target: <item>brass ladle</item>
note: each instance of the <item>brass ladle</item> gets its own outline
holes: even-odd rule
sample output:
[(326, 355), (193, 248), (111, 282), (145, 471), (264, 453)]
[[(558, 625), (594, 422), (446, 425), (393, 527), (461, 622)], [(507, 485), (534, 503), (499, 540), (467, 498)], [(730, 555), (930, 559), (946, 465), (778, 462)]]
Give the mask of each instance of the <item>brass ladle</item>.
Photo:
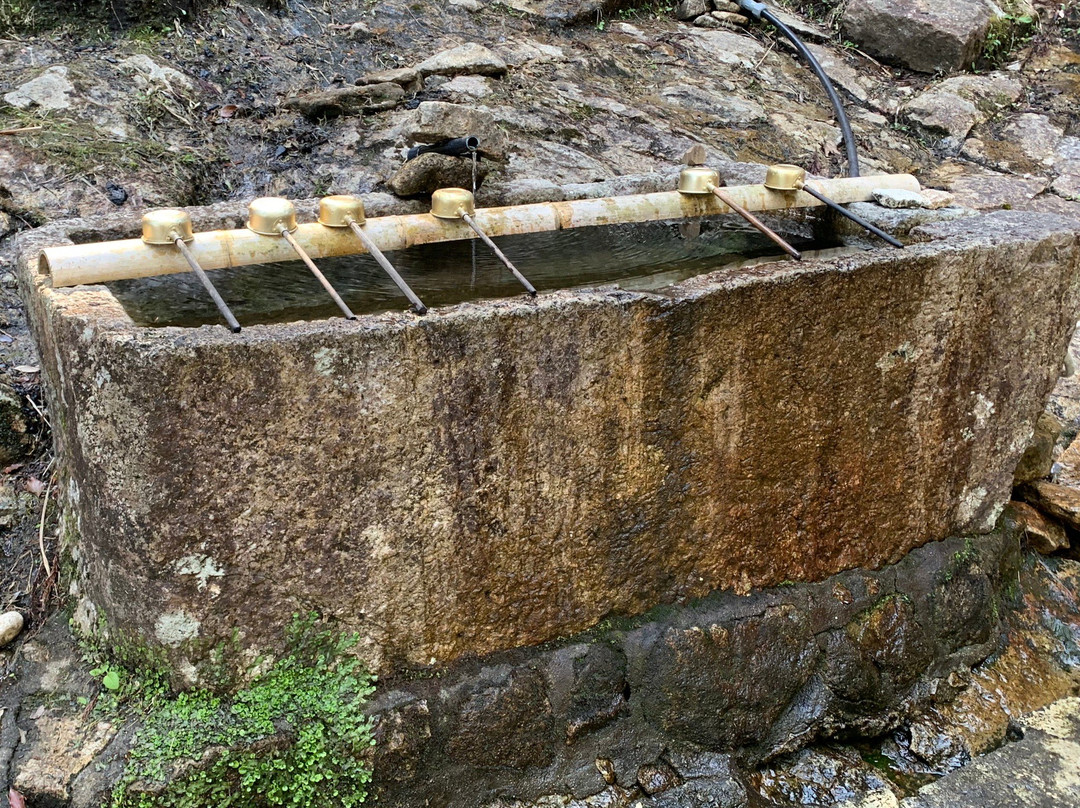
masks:
[(285, 239), (332, 298), (348, 320), (356, 319), (355, 315), (296, 240), (292, 234), (297, 228), (295, 207), (291, 202), (283, 198), (263, 197), (252, 201), (249, 205), (248, 229), (260, 235), (279, 236)]
[(768, 167), (764, 187), (771, 190), (787, 193), (793, 193), (800, 190), (804, 191), (855, 223), (897, 248), (904, 248), (903, 243), (879, 228), (844, 208), (805, 183), (805, 171), (800, 167), (788, 164), (779, 164)]
[(379, 248), (362, 227), (366, 221), (363, 201), (355, 196), (345, 195), (335, 195), (326, 197), (320, 200), (318, 222), (324, 226), (332, 228), (341, 228), (348, 227), (360, 240), (368, 252), (408, 299), (418, 315), (426, 314), (427, 308), (391, 264)]
[(801, 260), (801, 254), (785, 240), (751, 213), (736, 202), (721, 189), (719, 175), (716, 170), (698, 166), (690, 166), (681, 171), (678, 184), (678, 192), (688, 195), (701, 195), (712, 194), (763, 234), (769, 238), (795, 260)]
[(147, 212), (142, 218), (142, 241), (150, 246), (173, 245), (179, 250), (192, 270), (212, 299), (233, 333), (241, 332), (241, 327), (229, 308), (187, 245), (195, 239), (190, 216), (184, 211), (176, 209), (162, 209)]
[(473, 194), (465, 189), (457, 188), (443, 188), (435, 191), (432, 196), (431, 215), (440, 219), (461, 219), (468, 225), (505, 265), (522, 285), (530, 296), (536, 296), (537, 291), (497, 246), (480, 228), (474, 221), (475, 207)]

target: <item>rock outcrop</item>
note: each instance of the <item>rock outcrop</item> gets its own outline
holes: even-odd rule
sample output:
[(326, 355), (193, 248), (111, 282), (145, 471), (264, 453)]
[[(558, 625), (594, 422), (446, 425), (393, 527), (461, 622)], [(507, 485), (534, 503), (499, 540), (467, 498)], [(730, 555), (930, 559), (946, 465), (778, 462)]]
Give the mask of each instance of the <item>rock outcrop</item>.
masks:
[(872, 55), (885, 61), (928, 73), (946, 72), (969, 67), (981, 50), (993, 16), (990, 5), (982, 0), (955, 0), (946, 4), (929, 2), (925, 0), (848, 0), (842, 19), (842, 32)]

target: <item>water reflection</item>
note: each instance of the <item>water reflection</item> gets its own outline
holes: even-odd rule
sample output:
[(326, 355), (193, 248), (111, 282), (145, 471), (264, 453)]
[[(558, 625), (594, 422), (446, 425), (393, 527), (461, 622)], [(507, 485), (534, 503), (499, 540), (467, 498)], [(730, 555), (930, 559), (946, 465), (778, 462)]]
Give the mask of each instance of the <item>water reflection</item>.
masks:
[[(540, 291), (615, 283), (627, 289), (658, 289), (689, 277), (750, 258), (773, 255), (777, 248), (766, 238), (739, 220), (703, 221), (699, 235), (688, 237), (680, 233), (680, 222), (619, 225), (499, 238), (498, 245)], [(386, 254), (405, 280), (430, 308), (472, 300), (519, 296), (522, 287), (489, 250), (475, 250), (473, 241), (462, 241), (420, 246)], [(213, 281), (242, 325), (333, 318), (340, 313), (301, 261), (213, 271)], [(109, 288), (135, 322), (141, 325), (195, 326), (219, 322), (219, 314), (193, 274), (177, 274), (109, 283)], [(407, 310), (409, 303), (369, 255), (319, 259), (318, 264), (353, 311), (362, 314)]]

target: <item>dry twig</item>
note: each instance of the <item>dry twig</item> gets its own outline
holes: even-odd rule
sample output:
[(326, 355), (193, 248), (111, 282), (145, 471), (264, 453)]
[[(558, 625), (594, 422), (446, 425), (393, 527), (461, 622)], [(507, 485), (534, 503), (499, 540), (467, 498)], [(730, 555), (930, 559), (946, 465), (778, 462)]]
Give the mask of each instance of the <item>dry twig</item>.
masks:
[(47, 510), (51, 488), (46, 487), (45, 493), (43, 501), (43, 505), (39, 527), (39, 547), (43, 564), (47, 577), (51, 577), (52, 573), (51, 567), (47, 557), (44, 541), (44, 536)]

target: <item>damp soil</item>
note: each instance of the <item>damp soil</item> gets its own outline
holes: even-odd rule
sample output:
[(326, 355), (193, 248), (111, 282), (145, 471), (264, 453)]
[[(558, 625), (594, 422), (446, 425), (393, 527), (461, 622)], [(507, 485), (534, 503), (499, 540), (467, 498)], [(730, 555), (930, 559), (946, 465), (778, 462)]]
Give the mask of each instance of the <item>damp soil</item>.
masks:
[[(621, 289), (663, 293), (666, 288), (688, 278), (722, 269), (737, 269), (747, 263), (786, 259), (768, 239), (737, 221), (702, 222), (698, 233), (690, 223), (665, 223), (603, 227), (503, 237), (494, 241), (538, 291), (616, 285)], [(513, 297), (525, 293), (521, 285), (491, 251), (479, 240), (424, 245), (388, 253), (387, 257), (429, 309), (470, 301)], [(243, 326), (341, 317), (341, 312), (300, 260), (210, 272), (211, 279)], [(195, 327), (222, 322), (216, 308), (194, 274), (184, 273), (108, 283), (111, 291), (137, 325)], [(319, 267), (356, 315), (408, 310), (408, 301), (370, 256), (366, 254), (318, 260)], [(800, 250), (824, 246), (795, 238), (791, 239)]]

